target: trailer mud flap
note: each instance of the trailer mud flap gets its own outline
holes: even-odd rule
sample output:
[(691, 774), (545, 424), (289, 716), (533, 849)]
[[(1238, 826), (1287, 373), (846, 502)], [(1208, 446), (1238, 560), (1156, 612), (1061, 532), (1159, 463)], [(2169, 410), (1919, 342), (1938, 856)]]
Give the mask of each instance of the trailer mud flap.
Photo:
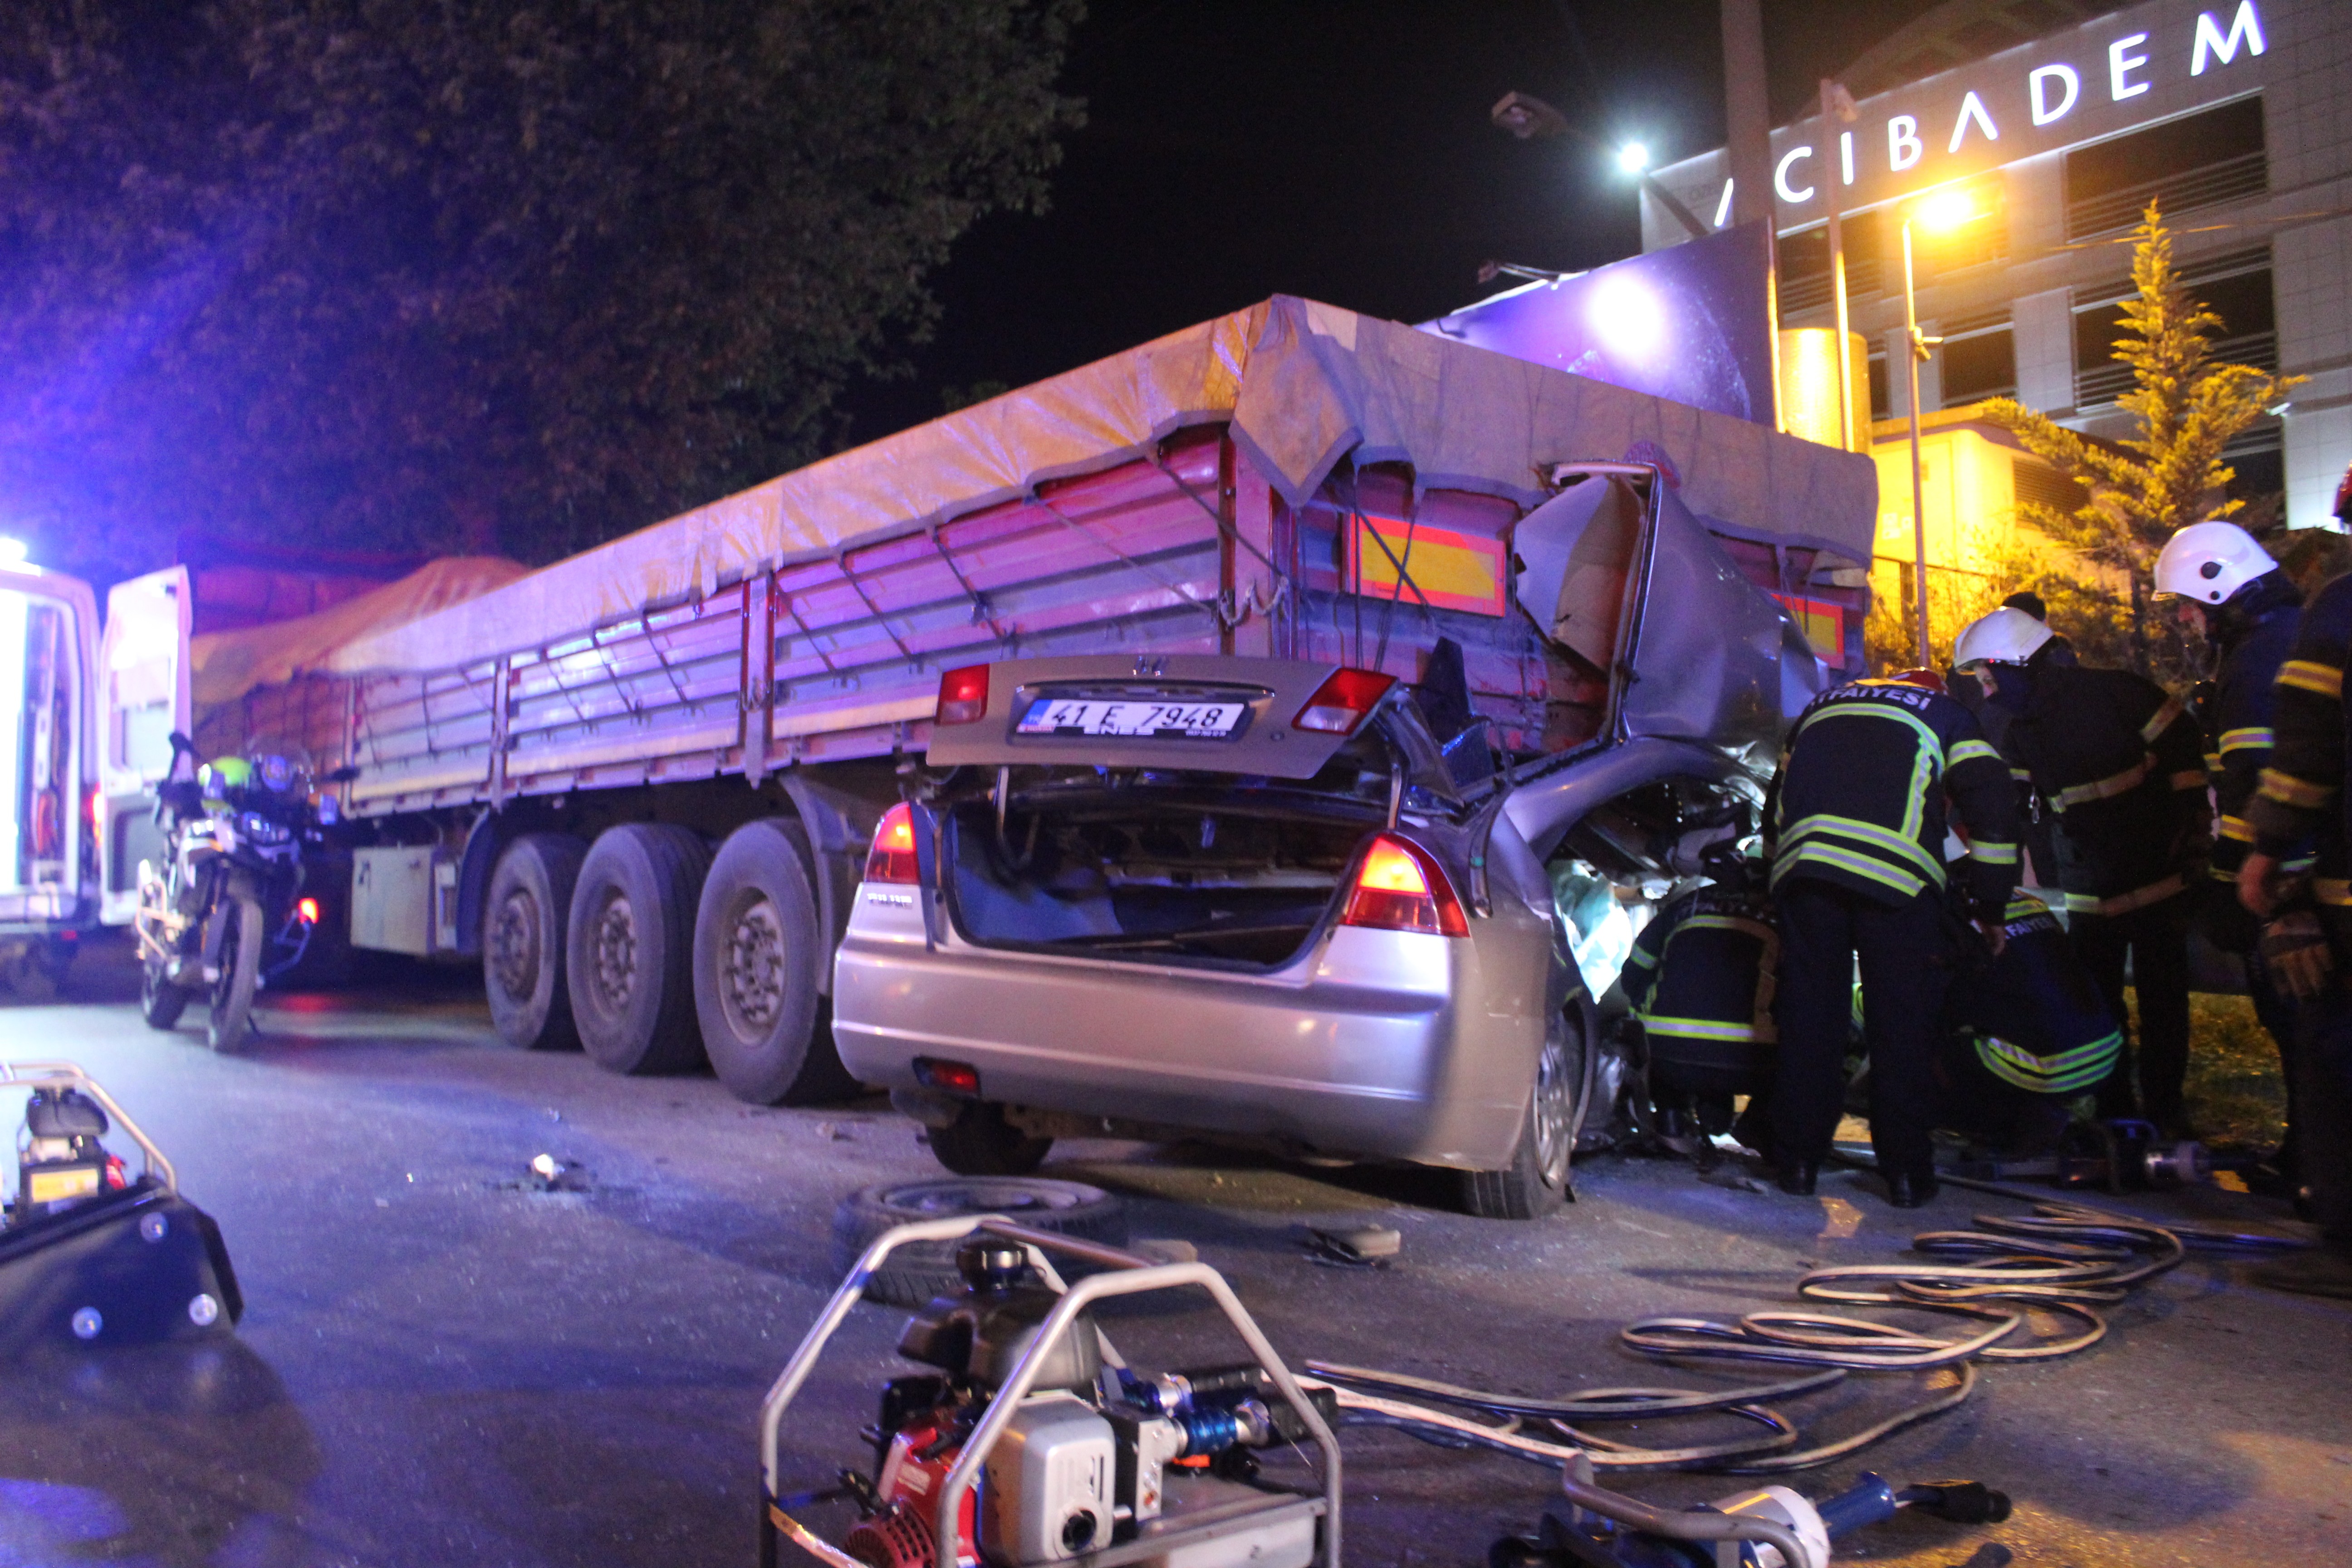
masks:
[(0, 1358), (47, 1345), (147, 1343), (228, 1333), (242, 1314), (242, 1298), (217, 1226), (209, 1215), (160, 1184), (141, 1183), (61, 1214), (36, 1218), (0, 1231)]

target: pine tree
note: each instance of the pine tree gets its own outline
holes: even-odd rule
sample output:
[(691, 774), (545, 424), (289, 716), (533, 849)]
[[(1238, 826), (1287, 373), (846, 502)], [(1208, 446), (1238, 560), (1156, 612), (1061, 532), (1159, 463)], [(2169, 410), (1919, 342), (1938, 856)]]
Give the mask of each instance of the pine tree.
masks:
[(2088, 492), (2084, 504), (2072, 510), (2021, 500), (2016, 516), (2104, 574), (2120, 575), (2130, 584), (2125, 626), (2133, 665), (2146, 674), (2159, 674), (2147, 609), (2154, 558), (2181, 526), (2233, 515), (2244, 503), (2222, 495), (2234, 472), (2221, 457), (2225, 447), (2305, 378), (2277, 376), (2252, 366), (2216, 362), (2210, 342), (2221, 320), (2189, 294), (2174, 268), (2172, 237), (2152, 202), (2133, 235), (2136, 296), (2122, 302), (2123, 327), (2113, 357), (2133, 370), (2134, 384), (2118, 403), (2137, 423), (2136, 434), (2114, 444), (2094, 441), (2009, 398), (1992, 400), (1982, 410), (1985, 419), (2013, 433), (2024, 447)]

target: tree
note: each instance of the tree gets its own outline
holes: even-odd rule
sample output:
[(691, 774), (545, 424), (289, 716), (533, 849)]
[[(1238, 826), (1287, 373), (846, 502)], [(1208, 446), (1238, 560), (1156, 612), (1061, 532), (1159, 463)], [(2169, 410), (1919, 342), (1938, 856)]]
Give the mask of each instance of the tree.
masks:
[[(2183, 287), (2173, 266), (2172, 239), (2153, 203), (2133, 233), (2135, 296), (2122, 304), (2123, 329), (2113, 356), (2132, 368), (2135, 382), (2119, 405), (2136, 422), (2136, 433), (2113, 445), (2092, 440), (2009, 398), (1992, 400), (1982, 407), (1984, 418), (2014, 433), (2024, 447), (2083, 487), (2088, 499), (2074, 510), (2021, 500), (2017, 519), (2037, 529), (2103, 576), (2127, 581), (2128, 613), (2116, 615), (2133, 667), (2155, 676), (2174, 660), (2161, 658), (2162, 630), (2149, 626), (2147, 598), (2154, 559), (2173, 532), (2192, 522), (2236, 514), (2243, 503), (2223, 494), (2234, 472), (2221, 458), (2225, 446), (2304, 380), (2213, 360), (2210, 340), (2222, 322)], [(2077, 584), (2073, 597), (2100, 598), (2098, 584)]]
[(341, 547), (504, 550), (544, 560), (763, 479), (822, 453), (836, 393), (923, 332), (935, 311), (924, 278), (981, 215), (1043, 207), (1058, 136), (1080, 117), (1053, 85), (1080, 0), (17, 0), (0, 18), (0, 504), (54, 559), (121, 570), (155, 563), (177, 527)]

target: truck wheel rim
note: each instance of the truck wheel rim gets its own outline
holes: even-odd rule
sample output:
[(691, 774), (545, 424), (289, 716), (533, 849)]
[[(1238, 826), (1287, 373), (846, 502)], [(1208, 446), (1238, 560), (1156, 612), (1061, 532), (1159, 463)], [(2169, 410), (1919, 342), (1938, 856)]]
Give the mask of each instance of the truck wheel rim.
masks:
[(636, 933), (633, 909), (627, 898), (616, 896), (606, 901), (598, 914), (595, 929), (594, 971), (597, 993), (608, 1010), (616, 1013), (625, 1007), (632, 994), (636, 969)]
[(764, 1038), (782, 1012), (784, 967), (782, 921), (772, 900), (756, 892), (740, 902), (729, 924), (723, 972), (722, 997), (728, 1020), (738, 1037), (751, 1041)]
[(1569, 1145), (1572, 1133), (1575, 1086), (1569, 1054), (1563, 1041), (1548, 1040), (1540, 1057), (1533, 1101), (1533, 1127), (1538, 1172), (1548, 1184), (1559, 1184), (1569, 1163)]
[(492, 928), (490, 962), (493, 974), (504, 994), (512, 998), (525, 1000), (535, 994), (540, 968), (540, 910), (536, 900), (527, 889), (515, 889), (501, 904)]

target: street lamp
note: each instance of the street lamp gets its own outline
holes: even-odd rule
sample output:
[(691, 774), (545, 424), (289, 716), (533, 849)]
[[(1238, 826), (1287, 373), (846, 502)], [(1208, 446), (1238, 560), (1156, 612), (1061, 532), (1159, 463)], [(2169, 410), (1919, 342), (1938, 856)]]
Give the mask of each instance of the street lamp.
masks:
[(1627, 142), (1612, 150), (1589, 132), (1568, 121), (1560, 111), (1539, 99), (1516, 90), (1507, 94), (1490, 109), (1490, 123), (1521, 140), (1570, 135), (1612, 155), (1619, 170), (1630, 176), (1683, 226), (1691, 238), (1705, 238), (1712, 232), (1686, 205), (1648, 172), (1649, 150), (1641, 142)]
[(1916, 321), (1912, 233), (1915, 221), (1932, 232), (1950, 232), (1982, 216), (1966, 189), (1949, 188), (1927, 196), (1906, 211), (1901, 226), (1906, 337), (1909, 345), (1908, 428), (1914, 505), (1914, 586), (1916, 609), (1916, 662), (1923, 669), (1931, 664), (1928, 587), (1924, 508), (1924, 472), (1921, 454), (1919, 366), (1942, 338), (1923, 335)]

